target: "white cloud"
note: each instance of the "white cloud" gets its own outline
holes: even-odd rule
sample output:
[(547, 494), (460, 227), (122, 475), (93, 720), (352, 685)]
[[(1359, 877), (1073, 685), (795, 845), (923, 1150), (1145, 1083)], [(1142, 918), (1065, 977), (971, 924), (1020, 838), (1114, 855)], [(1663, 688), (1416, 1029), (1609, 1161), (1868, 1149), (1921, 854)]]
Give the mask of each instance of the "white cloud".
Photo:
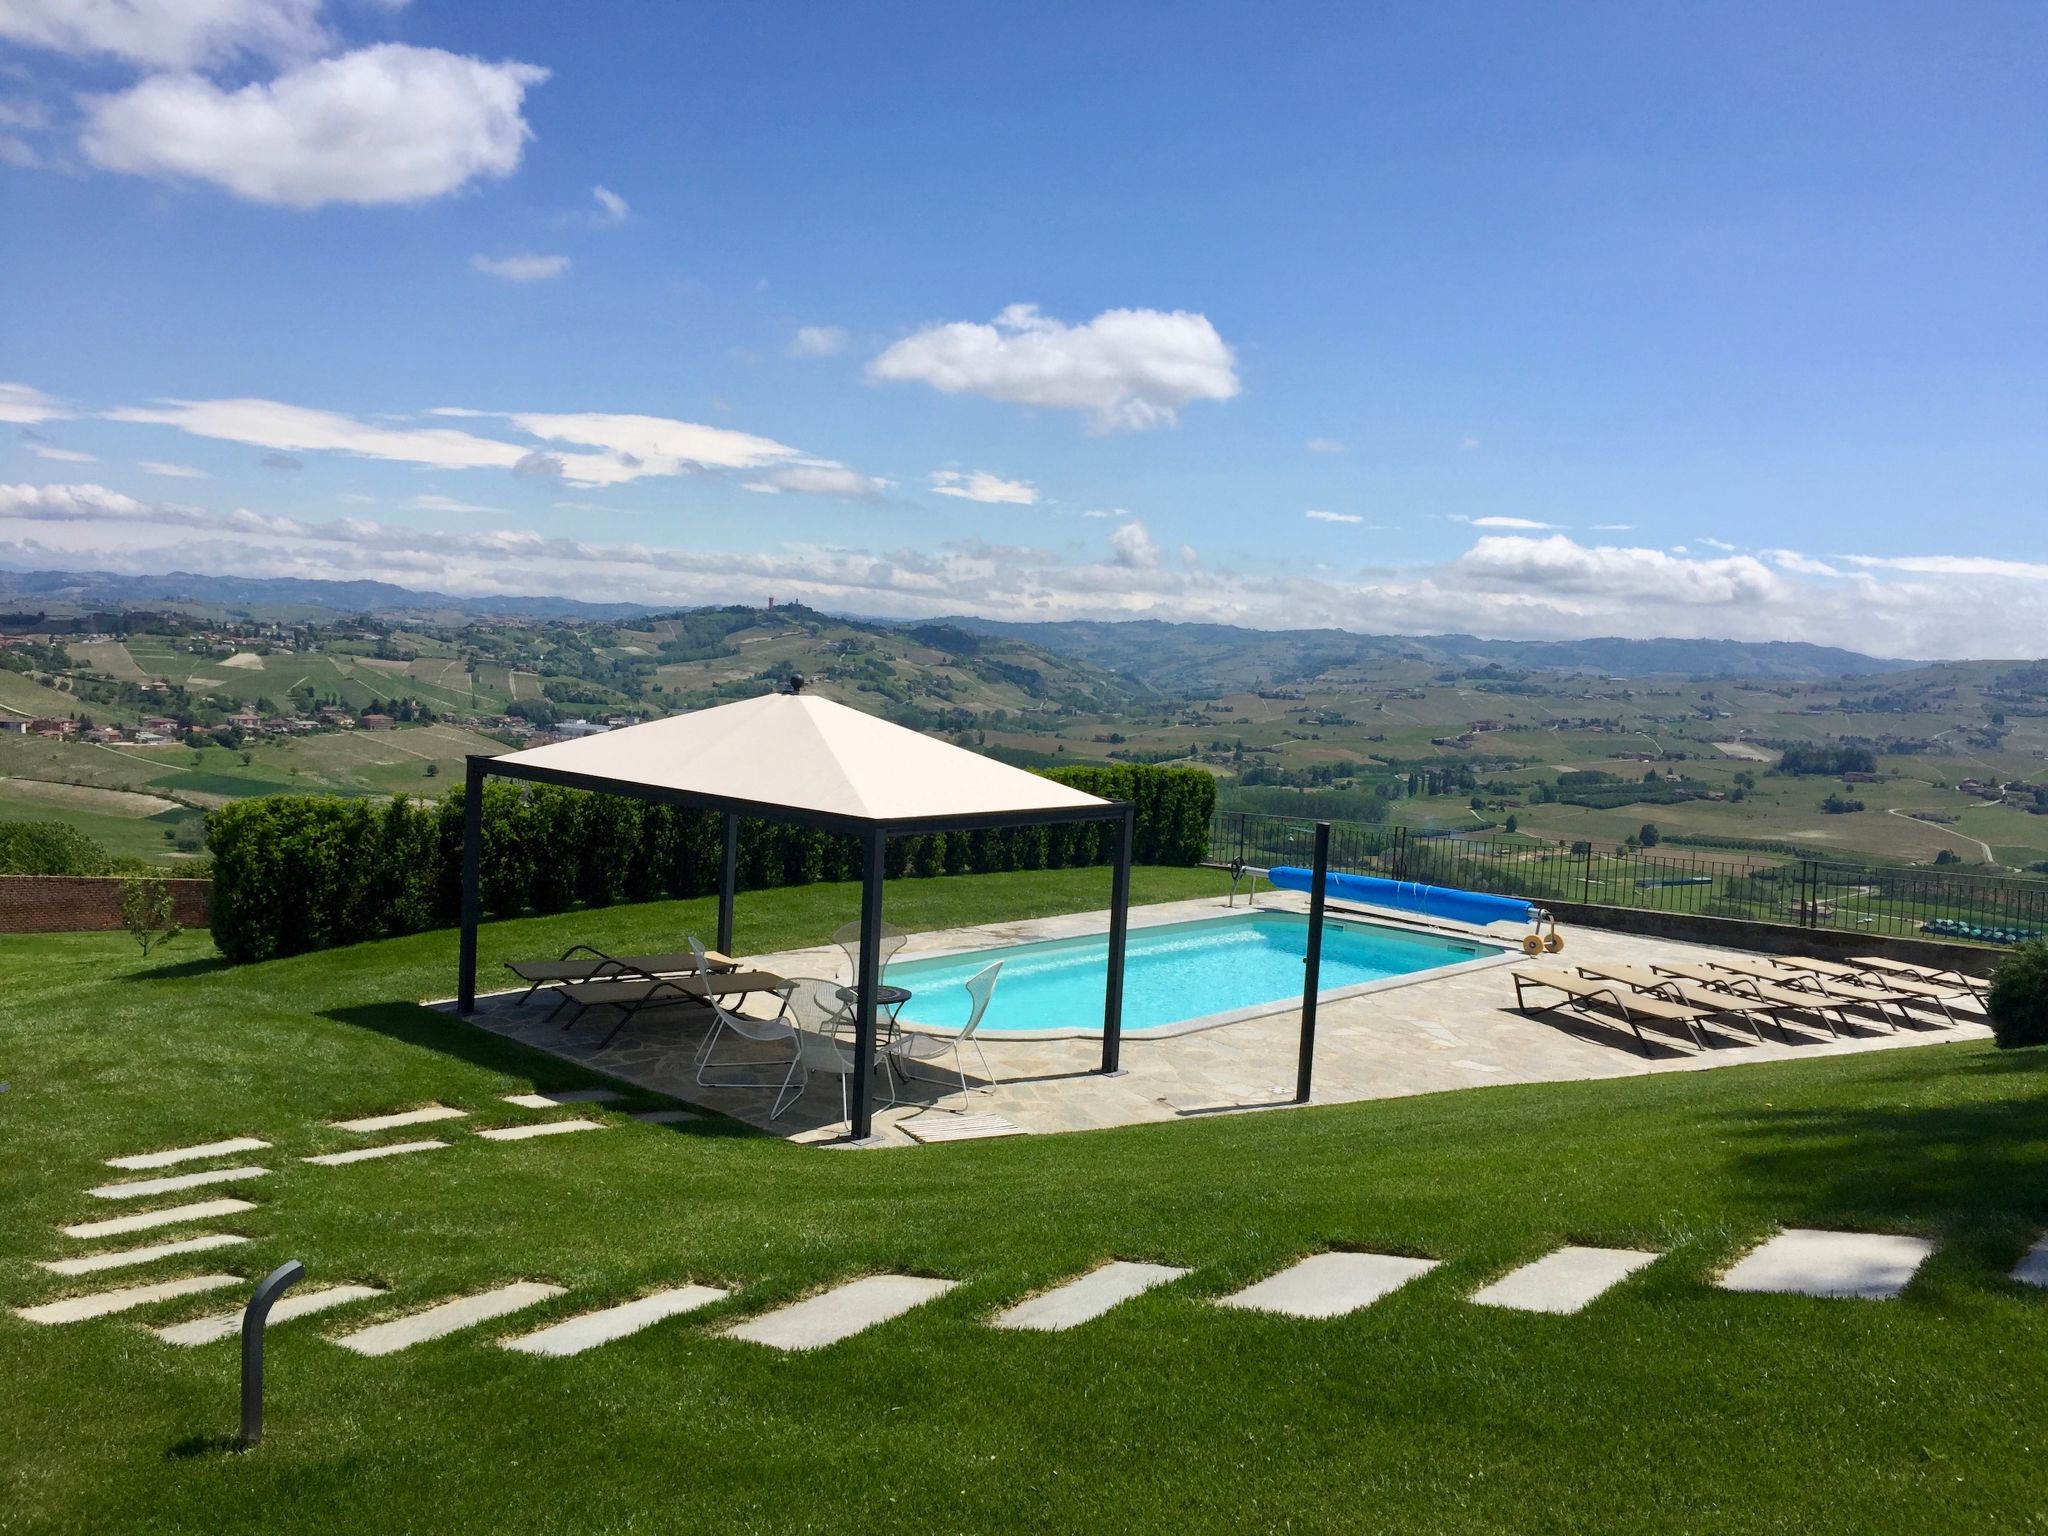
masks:
[(158, 461), (142, 461), (139, 467), (147, 473), (161, 477), (202, 480), (213, 478), (209, 473), (198, 468), (174, 462)]
[(1590, 531), (1599, 532), (1619, 532), (1632, 531), (1635, 525), (1628, 523), (1602, 523), (1593, 525)]
[(1476, 452), (1481, 446), (1481, 441), (1476, 435), (1466, 434), (1460, 438), (1459, 448), (1463, 452)]
[(1722, 552), (1733, 552), (1738, 546), (1711, 536), (1698, 536), (1695, 541), (1701, 545)]
[(1918, 574), (1948, 576), (1992, 576), (2024, 581), (2048, 581), (2048, 564), (1989, 557), (1936, 555), (1896, 557), (1877, 557), (1854, 554), (1840, 557), (1847, 563), (1863, 569), (1883, 569)]
[(566, 255), (519, 252), (497, 257), (488, 256), (481, 253), (473, 255), (470, 260), (471, 267), (478, 272), (511, 282), (527, 282), (547, 280), (561, 276), (570, 268), (571, 260)]
[(625, 198), (602, 185), (592, 187), (592, 196), (598, 207), (596, 222), (605, 226), (621, 224), (629, 218), (631, 213), (630, 206)]
[(838, 326), (800, 326), (786, 349), (786, 355), (793, 358), (820, 358), (834, 356), (843, 351), (849, 339), (846, 331)]
[(1342, 441), (1326, 437), (1310, 437), (1305, 446), (1309, 452), (1321, 454), (1338, 454), (1347, 451), (1347, 445)]
[[(579, 445), (601, 451), (561, 454), (564, 478), (584, 484), (618, 483), (650, 475), (674, 475), (701, 469), (745, 470), (806, 459), (799, 450), (769, 439), (735, 430), (646, 415), (615, 413), (521, 413), (505, 416), (519, 430), (549, 442)], [(489, 414), (446, 410), (434, 414), (483, 416)]]
[(785, 492), (841, 497), (866, 498), (878, 495), (889, 485), (888, 481), (868, 476), (846, 466), (828, 461), (802, 463), (773, 471), (763, 478), (743, 483), (743, 489), (760, 493), (777, 494)]
[(301, 208), (348, 204), (414, 203), (445, 195), (478, 178), (504, 178), (516, 169), (531, 131), (521, 114), (526, 90), (546, 79), (549, 71), (516, 61), (488, 62), (433, 49), (383, 43), (298, 66), (270, 80), (227, 91), (194, 74), (157, 75), (117, 94), (83, 98), (88, 122), (80, 143), (89, 159), (106, 169), (142, 175), (208, 181), (251, 201)]
[(1337, 524), (1357, 524), (1363, 521), (1362, 515), (1315, 509), (1304, 512), (1304, 517), (1309, 520)]
[(1556, 525), (1547, 522), (1512, 516), (1484, 516), (1476, 518), (1454, 515), (1451, 520), (1480, 528), (1534, 531), (1553, 529)]
[(1830, 577), (1839, 577), (1842, 573), (1834, 567), (1823, 561), (1811, 558), (1798, 551), (1787, 549), (1764, 550), (1763, 555), (1781, 569), (1796, 574)]
[(1132, 520), (1122, 524), (1112, 531), (1109, 541), (1114, 560), (1118, 565), (1135, 570), (1148, 570), (1159, 566), (1160, 548), (1141, 521)]
[(1014, 304), (988, 324), (957, 322), (929, 327), (894, 343), (869, 364), (869, 376), (876, 380), (922, 382), (947, 394), (975, 394), (1011, 403), (1087, 412), (1094, 431), (1139, 430), (1174, 426), (1181, 407), (1196, 400), (1228, 401), (1241, 391), (1234, 355), (1205, 315), (1183, 311), (1111, 309), (1082, 324), (1070, 325), (1041, 315), (1033, 304)]
[(21, 169), (31, 169), (41, 164), (41, 158), (33, 146), (19, 136), (10, 134), (0, 134), (0, 162)]
[(309, 57), (325, 50), (332, 40), (320, 21), (321, 0), (8, 0), (0, 6), (0, 38), (76, 56), (109, 56), (150, 69), (189, 70), (247, 55), (275, 58)]
[(1125, 508), (1111, 508), (1107, 509), (1092, 509), (1084, 510), (1081, 514), (1084, 518), (1097, 519), (1119, 519), (1128, 517), (1132, 515)]
[(395, 428), (368, 424), (342, 414), (255, 398), (200, 401), (164, 400), (147, 407), (121, 407), (106, 413), (112, 420), (172, 426), (196, 436), (237, 442), (284, 452), (331, 451), (447, 469), (494, 467), (510, 469), (527, 451), (519, 446), (445, 428)]
[(412, 497), (406, 505), (415, 510), (457, 513), (500, 513), (502, 509), (486, 505), (471, 503), (439, 493), (424, 493)]
[(39, 390), (21, 383), (0, 383), (0, 422), (30, 425), (58, 419), (68, 419), (73, 413)]
[(1783, 595), (1783, 582), (1761, 562), (1747, 555), (1716, 559), (1681, 559), (1666, 551), (1609, 546), (1585, 547), (1558, 533), (1542, 539), (1497, 535), (1482, 537), (1455, 563), (1457, 572), (1471, 580), (1540, 588), (1547, 591), (1694, 604), (1727, 604), (1770, 601)]
[(31, 444), (30, 452), (43, 459), (54, 462), (87, 464), (99, 462), (97, 456), (85, 451), (44, 444)]
[(1035, 504), (1039, 498), (1037, 490), (1027, 482), (1006, 480), (985, 471), (964, 472), (952, 470), (933, 471), (930, 477), (930, 487), (935, 493), (982, 503), (1029, 505)]

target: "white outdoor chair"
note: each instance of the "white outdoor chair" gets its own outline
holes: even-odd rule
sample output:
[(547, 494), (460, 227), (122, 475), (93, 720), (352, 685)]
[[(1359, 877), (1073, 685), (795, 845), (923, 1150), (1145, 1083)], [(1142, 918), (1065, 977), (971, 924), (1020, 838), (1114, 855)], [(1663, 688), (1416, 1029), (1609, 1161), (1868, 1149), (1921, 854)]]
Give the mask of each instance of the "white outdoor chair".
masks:
[[(849, 1082), (857, 1067), (856, 1048), (835, 1037), (833, 1030), (844, 1022), (849, 1007), (837, 996), (843, 984), (834, 979), (792, 978), (786, 1003), (790, 1017), (789, 1030), (795, 1041), (795, 1056), (769, 1115), (772, 1121), (801, 1099), (815, 1071), (839, 1077), (842, 1117), (850, 1123)], [(889, 1058), (878, 1046), (872, 1065), (886, 1076), (890, 1073)], [(890, 1089), (894, 1103), (893, 1077)]]
[[(696, 1053), (696, 1080), (700, 1086), (750, 1087), (774, 1087), (775, 1079), (715, 1079), (709, 1076), (713, 1051), (721, 1037), (730, 1033), (762, 1045), (779, 1045), (787, 1049), (770, 1055), (723, 1063), (728, 1067), (776, 1066), (794, 1062), (796, 1055), (795, 1032), (788, 1021), (792, 984), (785, 980), (771, 991), (781, 1001), (775, 1015), (764, 1019), (725, 1005), (715, 992), (707, 990), (704, 1000), (714, 1013), (714, 1024)], [(712, 974), (704, 946), (693, 936), (689, 940), (697, 965), (699, 978), (708, 980)]]
[(963, 984), (972, 1001), (970, 1017), (958, 1034), (934, 1035), (901, 1030), (886, 1050), (894, 1058), (906, 1079), (914, 1077), (912, 1067), (915, 1062), (942, 1059), (949, 1051), (952, 1055), (954, 1072), (958, 1077), (965, 1108), (969, 1101), (969, 1087), (964, 1068), (963, 1047), (970, 1042), (974, 1044), (991, 1091), (997, 1081), (976, 1033), (992, 997), (1003, 963), (999, 960), (978, 972)]
[[(843, 950), (848, 960), (848, 984), (858, 985), (861, 924), (857, 921), (842, 925), (833, 932), (833, 942)], [(907, 931), (885, 921), (881, 925), (881, 937), (877, 975), (878, 982), (888, 964), (907, 942)]]

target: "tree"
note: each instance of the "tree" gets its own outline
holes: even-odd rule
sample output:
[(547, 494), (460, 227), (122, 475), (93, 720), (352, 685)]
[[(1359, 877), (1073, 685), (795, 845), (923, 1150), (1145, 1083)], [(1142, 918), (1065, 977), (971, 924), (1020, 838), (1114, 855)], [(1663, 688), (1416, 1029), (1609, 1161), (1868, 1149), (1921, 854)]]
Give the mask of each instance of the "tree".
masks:
[(1646, 823), (1640, 829), (1637, 835), (1639, 845), (1646, 848), (1655, 846), (1661, 841), (1661, 834), (1657, 826), (1653, 823)]
[(424, 776), (430, 778), (438, 777), (440, 772), (440, 766), (438, 763), (429, 761), (424, 768)]
[(1505, 831), (1511, 834), (1518, 831), (1518, 817), (1511, 812), (1506, 819), (1504, 827)]
[(175, 921), (173, 895), (168, 881), (158, 874), (139, 874), (123, 877), (121, 908), (123, 926), (137, 942), (145, 959), (153, 948), (172, 941), (182, 933), (182, 927)]

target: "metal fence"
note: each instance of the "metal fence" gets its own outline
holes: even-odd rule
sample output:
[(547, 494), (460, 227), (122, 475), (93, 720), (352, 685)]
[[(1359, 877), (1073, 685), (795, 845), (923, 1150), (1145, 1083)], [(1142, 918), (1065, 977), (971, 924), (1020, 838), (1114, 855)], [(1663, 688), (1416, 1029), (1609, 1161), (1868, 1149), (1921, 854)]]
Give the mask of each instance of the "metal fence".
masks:
[[(1656, 845), (1642, 850), (1460, 833), (1431, 834), (1341, 820), (1332, 824), (1331, 869), (1521, 897), (1538, 903), (1566, 901), (1900, 936), (1929, 936), (2003, 944), (2048, 934), (2048, 881)], [(1210, 862), (1264, 867), (1311, 862), (1315, 820), (1225, 810), (1211, 817)]]

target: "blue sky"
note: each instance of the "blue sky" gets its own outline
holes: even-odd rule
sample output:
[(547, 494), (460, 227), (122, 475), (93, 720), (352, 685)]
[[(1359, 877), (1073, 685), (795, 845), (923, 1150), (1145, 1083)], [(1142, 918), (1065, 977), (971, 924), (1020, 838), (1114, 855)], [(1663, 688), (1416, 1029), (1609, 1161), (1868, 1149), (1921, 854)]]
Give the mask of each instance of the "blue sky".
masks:
[(454, 591), (543, 591), (666, 602), (795, 597), (870, 614), (1144, 615), (1383, 630), (1806, 638), (1914, 656), (2036, 652), (2048, 610), (2048, 11), (2035, 4), (1112, 6), (451, 5), (442, 0), (125, 0), (0, 0), (0, 564), (378, 577)]

